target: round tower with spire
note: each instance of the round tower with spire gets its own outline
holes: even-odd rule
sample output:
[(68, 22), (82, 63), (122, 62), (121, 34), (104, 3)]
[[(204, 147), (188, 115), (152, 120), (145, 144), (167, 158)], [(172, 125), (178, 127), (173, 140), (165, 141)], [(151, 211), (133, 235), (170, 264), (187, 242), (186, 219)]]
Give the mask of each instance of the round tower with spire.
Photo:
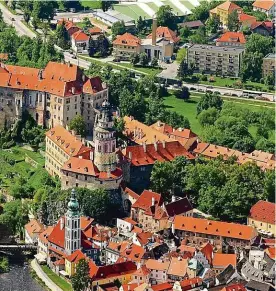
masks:
[(65, 216), (65, 250), (67, 254), (72, 254), (75, 250), (80, 249), (81, 245), (81, 236), (80, 219), (79, 204), (76, 198), (76, 196), (75, 189), (72, 189), (70, 200), (68, 204), (68, 208), (66, 213)]
[(117, 162), (116, 155), (116, 140), (114, 124), (110, 103), (107, 101), (103, 101), (102, 107), (100, 111), (96, 117), (94, 131), (94, 147), (95, 145), (94, 154), (94, 162), (98, 169), (103, 172), (111, 172), (115, 170)]

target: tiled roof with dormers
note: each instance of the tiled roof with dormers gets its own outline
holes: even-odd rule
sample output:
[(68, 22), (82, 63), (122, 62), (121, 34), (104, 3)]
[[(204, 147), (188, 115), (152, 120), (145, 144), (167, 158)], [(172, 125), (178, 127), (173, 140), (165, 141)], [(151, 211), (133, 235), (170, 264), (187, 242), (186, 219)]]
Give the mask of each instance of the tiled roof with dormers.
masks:
[(195, 233), (206, 234), (231, 238), (234, 238), (244, 240), (250, 240), (254, 238), (257, 234), (257, 233), (254, 227), (240, 224), (223, 222), (191, 217), (188, 217), (177, 215), (174, 220), (174, 226), (176, 230), (180, 230)]
[(276, 204), (271, 202), (261, 200), (251, 207), (249, 217), (255, 220), (259, 221), (264, 222), (275, 225), (276, 220), (275, 215), (275, 210)]
[(72, 157), (75, 156), (83, 154), (85, 152), (90, 152), (92, 149), (85, 146), (82, 143), (79, 139), (63, 127), (59, 125), (55, 127), (46, 132), (46, 136), (55, 144), (59, 147), (67, 154)]
[(135, 46), (139, 46), (141, 44), (141, 40), (137, 37), (133, 35), (130, 33), (127, 32), (122, 35), (117, 35), (116, 39), (113, 41), (113, 45), (120, 45)]

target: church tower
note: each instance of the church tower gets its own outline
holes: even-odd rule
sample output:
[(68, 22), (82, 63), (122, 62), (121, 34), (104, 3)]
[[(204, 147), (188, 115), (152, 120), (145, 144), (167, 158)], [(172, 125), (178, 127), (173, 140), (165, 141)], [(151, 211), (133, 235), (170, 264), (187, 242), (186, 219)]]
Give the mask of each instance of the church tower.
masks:
[(79, 204), (76, 198), (76, 196), (75, 189), (72, 189), (71, 196), (70, 200), (68, 204), (68, 209), (65, 215), (65, 250), (68, 255), (73, 253), (75, 250), (80, 249), (81, 245), (81, 236), (80, 221)]
[(95, 145), (94, 154), (94, 162), (97, 167), (100, 171), (107, 172), (111, 172), (115, 170), (117, 161), (116, 158), (116, 139), (113, 118), (109, 101), (104, 101), (101, 108), (100, 112), (96, 117), (94, 131), (94, 147)]

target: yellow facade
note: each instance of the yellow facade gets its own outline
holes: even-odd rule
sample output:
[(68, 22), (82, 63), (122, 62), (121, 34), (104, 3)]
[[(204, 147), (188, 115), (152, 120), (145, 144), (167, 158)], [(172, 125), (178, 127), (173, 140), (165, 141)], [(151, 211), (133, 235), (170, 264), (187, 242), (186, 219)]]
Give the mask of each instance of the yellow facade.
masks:
[(94, 281), (92, 281), (92, 286), (102, 285), (104, 284), (111, 283), (118, 279), (119, 280), (121, 284), (127, 284), (132, 281), (132, 273), (128, 274), (126, 274), (113, 277), (109, 278), (105, 278), (100, 280)]
[(113, 44), (113, 54), (117, 57), (129, 58), (133, 55), (136, 55), (140, 53), (141, 51), (141, 46), (139, 45), (136, 46), (122, 45)]
[(256, 220), (252, 219), (253, 218), (248, 218), (248, 225), (253, 226), (257, 229), (259, 229), (263, 231), (272, 233), (274, 236), (275, 238), (276, 232), (275, 224), (271, 224), (269, 223)]

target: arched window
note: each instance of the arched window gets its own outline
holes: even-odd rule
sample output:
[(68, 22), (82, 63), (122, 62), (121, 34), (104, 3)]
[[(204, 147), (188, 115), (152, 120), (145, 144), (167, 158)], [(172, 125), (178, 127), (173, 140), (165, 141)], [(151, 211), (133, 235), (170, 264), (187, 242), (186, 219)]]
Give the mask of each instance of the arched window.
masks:
[(108, 151), (108, 144), (105, 144), (104, 147), (104, 153), (107, 153)]

